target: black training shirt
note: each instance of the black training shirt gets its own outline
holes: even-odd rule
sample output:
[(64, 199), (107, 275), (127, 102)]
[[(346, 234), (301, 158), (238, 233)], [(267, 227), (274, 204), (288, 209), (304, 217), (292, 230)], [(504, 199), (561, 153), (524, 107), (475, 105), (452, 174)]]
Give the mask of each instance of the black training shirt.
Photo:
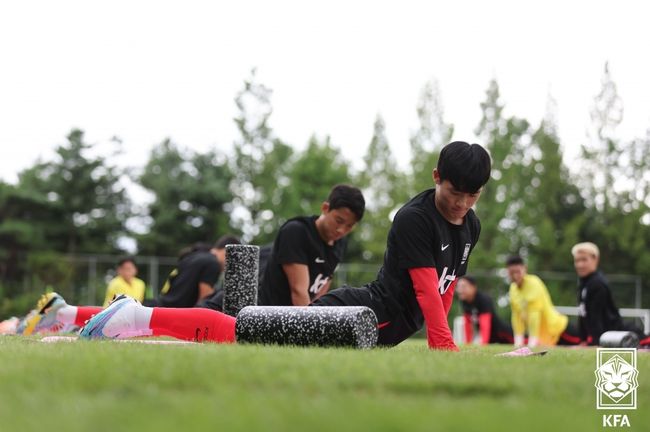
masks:
[(595, 345), (599, 343), (600, 336), (606, 331), (623, 329), (623, 323), (618, 310), (614, 303), (610, 289), (607, 281), (601, 272), (597, 271), (579, 280), (578, 291), (579, 315), (579, 327), (582, 340), (586, 340), (591, 337), (590, 344)]
[(163, 307), (177, 307), (181, 308), (194, 307), (198, 301), (199, 289), (199, 283), (203, 282), (213, 287), (220, 275), (221, 269), (216, 257), (211, 253), (207, 251), (195, 251), (181, 258), (176, 268), (170, 274), (161, 292), (159, 299), (159, 304)]
[(281, 227), (273, 244), (273, 248), (266, 265), (259, 289), (258, 305), (292, 305), (291, 292), (287, 277), (282, 268), (282, 264), (303, 264), (308, 267), (309, 275), (309, 296), (311, 301), (330, 279), (342, 258), (347, 244), (347, 238), (342, 238), (330, 246), (320, 237), (315, 224), (317, 216), (291, 218)]
[(424, 322), (421, 310), (417, 301), (408, 269), (422, 267), (432, 267), (436, 269), (439, 281), (438, 290), (440, 295), (444, 295), (450, 287), (455, 286), (456, 279), (466, 273), (469, 257), (478, 240), (480, 232), (480, 223), (472, 208), (468, 211), (461, 225), (455, 225), (446, 220), (440, 213), (434, 203), (435, 189), (429, 189), (415, 196), (397, 212), (388, 235), (387, 248), (384, 257), (384, 263), (378, 274), (376, 281), (369, 285), (372, 295), (381, 298), (390, 314), (403, 314), (414, 329), (420, 329)]

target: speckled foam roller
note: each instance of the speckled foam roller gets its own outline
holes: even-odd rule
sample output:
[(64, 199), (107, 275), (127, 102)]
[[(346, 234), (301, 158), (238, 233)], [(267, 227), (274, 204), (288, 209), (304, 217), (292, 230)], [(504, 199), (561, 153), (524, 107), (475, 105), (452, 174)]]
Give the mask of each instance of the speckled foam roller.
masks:
[(237, 316), (236, 325), (236, 340), (240, 343), (276, 344), (285, 345), (337, 347), (371, 348), (376, 346), (378, 335), (376, 314), (369, 308), (364, 306), (342, 307), (249, 306), (242, 309)]
[(258, 273), (259, 261), (259, 247), (252, 245), (226, 245), (226, 258), (224, 284), (223, 312), (232, 316), (236, 316), (242, 308), (257, 304)]

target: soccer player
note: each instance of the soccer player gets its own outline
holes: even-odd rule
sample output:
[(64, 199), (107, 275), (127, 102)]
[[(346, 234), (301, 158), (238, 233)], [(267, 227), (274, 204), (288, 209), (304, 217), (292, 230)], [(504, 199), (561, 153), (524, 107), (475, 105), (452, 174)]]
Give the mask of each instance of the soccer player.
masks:
[(231, 235), (224, 235), (211, 247), (201, 244), (182, 252), (177, 266), (170, 274), (161, 290), (161, 294), (158, 300), (158, 305), (164, 307), (187, 308), (195, 307), (200, 302), (207, 299), (215, 294), (215, 285), (225, 265), (225, 247), (229, 244), (239, 244), (240, 240), (236, 237)]
[[(422, 192), (413, 198), (398, 211), (389, 232), (383, 267), (378, 271), (377, 279), (361, 288), (341, 288), (330, 292), (315, 300), (311, 306), (368, 306), (374, 311), (379, 323), (379, 346), (393, 346), (406, 339), (426, 325), (428, 345), (433, 349), (458, 351), (447, 322), (457, 278), (465, 274), (471, 252), (477, 243), (480, 232), (480, 223), (472, 208), (479, 198), (483, 187), (490, 177), (491, 162), (488, 152), (479, 145), (458, 141), (447, 145), (442, 149), (433, 177), (436, 187)], [(82, 337), (89, 338), (139, 334), (168, 335), (184, 339), (228, 342), (234, 340), (235, 318), (207, 309), (180, 309), (148, 308), (127, 297), (122, 297), (113, 302), (108, 308), (91, 319), (81, 332)]]
[(608, 282), (602, 273), (598, 270), (600, 251), (596, 244), (589, 242), (575, 244), (571, 251), (573, 256), (575, 269), (579, 279), (577, 296), (579, 308), (579, 332), (582, 341), (589, 345), (599, 345), (600, 336), (606, 331), (619, 330), (633, 331), (641, 337), (640, 345), (650, 345), (650, 338), (638, 329), (624, 323), (614, 302)]
[(106, 292), (105, 300), (103, 306), (106, 307), (114, 297), (121, 294), (125, 294), (141, 302), (144, 300), (145, 290), (145, 283), (141, 279), (137, 278), (138, 269), (134, 257), (127, 257), (119, 260), (117, 264), (117, 276), (109, 282)]
[(568, 317), (559, 313), (554, 307), (546, 286), (540, 278), (527, 272), (527, 267), (520, 256), (515, 255), (508, 258), (506, 264), (508, 274), (512, 282), (509, 291), (512, 313), (511, 318), (514, 335), (515, 346), (524, 346), (524, 334), (528, 332), (528, 347), (534, 347), (539, 344), (547, 346), (557, 344), (568, 325)]
[(457, 141), (447, 145), (441, 150), (437, 166), (432, 173), (435, 188), (426, 190), (415, 196), (397, 212), (388, 235), (383, 267), (379, 271), (376, 280), (358, 289), (347, 287), (332, 291), (314, 302), (313, 306), (369, 306), (375, 313), (379, 323), (379, 345), (388, 346), (396, 345), (409, 337), (421, 328), (426, 326), (428, 346), (433, 349), (457, 351), (447, 320), (452, 301), (457, 278), (465, 274), (471, 252), (476, 245), (480, 234), (480, 223), (472, 208), (479, 198), (483, 187), (490, 177), (491, 163), (489, 154), (480, 145)]
[(332, 188), (326, 201), (321, 204), (321, 212), (319, 216), (296, 217), (289, 220), (279, 229), (261, 279), (258, 297), (258, 305), (284, 305), (305, 306), (329, 291), (331, 278), (343, 256), (347, 245), (347, 236), (363, 216), (365, 209), (365, 200), (362, 193), (358, 188), (347, 185), (337, 185)]
[(502, 344), (513, 344), (513, 332), (511, 326), (500, 319), (495, 310), (493, 301), (488, 294), (478, 290), (476, 280), (471, 276), (465, 275), (458, 279), (456, 291), (463, 310), (465, 337), (465, 343), (470, 344), (474, 342), (474, 329), (477, 328), (480, 338), (478, 343), (482, 345), (493, 344), (497, 343)]

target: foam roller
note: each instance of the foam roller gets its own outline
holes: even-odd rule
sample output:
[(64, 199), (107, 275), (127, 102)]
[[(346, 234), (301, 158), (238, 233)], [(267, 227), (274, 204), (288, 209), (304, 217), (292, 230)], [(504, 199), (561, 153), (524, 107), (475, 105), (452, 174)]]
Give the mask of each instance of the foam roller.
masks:
[(626, 331), (609, 331), (602, 334), (599, 340), (599, 345), (603, 347), (618, 348), (634, 348), (638, 346), (639, 342), (639, 338), (634, 332)]
[(243, 307), (257, 304), (258, 273), (259, 261), (259, 247), (252, 245), (225, 245), (226, 257), (224, 285), (223, 312), (232, 316), (236, 316)]
[(242, 309), (237, 316), (236, 325), (236, 341), (241, 343), (275, 344), (284, 345), (338, 347), (371, 348), (376, 345), (378, 336), (377, 319), (373, 311), (366, 306), (340, 307), (250, 306)]

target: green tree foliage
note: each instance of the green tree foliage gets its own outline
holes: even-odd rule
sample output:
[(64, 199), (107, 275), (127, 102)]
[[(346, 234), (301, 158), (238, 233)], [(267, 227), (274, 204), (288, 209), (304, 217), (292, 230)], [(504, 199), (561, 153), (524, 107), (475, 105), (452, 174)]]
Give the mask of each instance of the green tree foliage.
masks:
[(124, 224), (130, 213), (130, 203), (119, 180), (121, 173), (119, 169), (109, 164), (105, 158), (100, 156), (89, 156), (94, 146), (85, 142), (83, 130), (74, 129), (67, 137), (67, 143), (58, 147), (54, 161), (40, 162), (19, 174), (19, 188), (29, 194), (49, 203), (50, 218), (43, 228), (43, 235), (49, 249), (64, 253), (113, 253), (119, 250), (117, 240), (126, 232)]
[(410, 197), (422, 191), (433, 187), (432, 172), (436, 165), (441, 148), (451, 141), (454, 129), (453, 124), (447, 123), (444, 119), (444, 109), (438, 83), (435, 79), (426, 83), (420, 94), (416, 109), (419, 125), (417, 130), (411, 137), (410, 141), (411, 157), (411, 175), (408, 189)]
[(522, 168), (527, 163), (526, 144), (530, 142), (529, 125), (526, 120), (504, 116), (497, 80), (492, 80), (487, 89), (485, 101), (481, 103), (482, 117), (476, 132), (482, 144), (488, 148), (492, 158), (492, 177), (484, 188), (481, 199), (477, 205), (477, 211), (482, 223), (480, 245), (472, 259), (473, 268), (497, 268), (502, 266), (506, 255), (518, 252), (526, 242), (526, 237), (531, 235), (530, 230), (519, 224), (519, 212), (523, 206), (523, 194), (525, 186), (531, 183), (530, 175)]
[(300, 215), (320, 214), (320, 206), (327, 198), (333, 185), (350, 182), (349, 164), (342, 156), (339, 149), (332, 144), (329, 136), (322, 139), (312, 135), (305, 150), (298, 155), (296, 159), (292, 161), (288, 174), (288, 183), (281, 191), (281, 204), (276, 211), (279, 225), (289, 218)]
[(554, 115), (555, 103), (550, 96), (547, 115), (532, 136), (532, 140), (526, 152), (531, 155), (526, 166), (526, 178), (531, 180), (523, 189), (524, 195), (523, 206), (519, 213), (519, 225), (530, 231), (524, 239), (523, 246), (527, 251), (531, 267), (538, 270), (573, 270), (569, 252), (572, 245), (579, 241), (580, 227), (585, 223), (584, 204), (578, 189), (572, 182), (568, 168), (564, 164)]
[(229, 188), (232, 175), (225, 158), (213, 150), (203, 154), (180, 150), (171, 140), (167, 139), (152, 150), (150, 158), (139, 180), (140, 184), (153, 194), (154, 200), (148, 207), (149, 229), (147, 233), (138, 236), (139, 252), (143, 254), (171, 256), (176, 255), (182, 247), (197, 242), (214, 242), (218, 237), (230, 231), (226, 207), (232, 200), (232, 194)]
[(394, 214), (408, 198), (408, 193), (406, 189), (406, 178), (396, 165), (385, 132), (385, 122), (381, 116), (377, 115), (374, 123), (373, 134), (364, 159), (364, 167), (360, 174), (358, 183), (363, 190), (366, 203), (367, 212), (359, 228), (363, 249), (362, 257), (366, 261), (380, 263), (385, 250), (387, 235), (391, 225)]
[(251, 75), (244, 83), (244, 87), (237, 95), (235, 100), (239, 113), (234, 119), (241, 137), (234, 143), (233, 179), (231, 187), (234, 195), (233, 206), (235, 210), (233, 220), (234, 225), (242, 231), (246, 240), (266, 241), (277, 226), (276, 213), (281, 203), (281, 190), (288, 185), (287, 173), (290, 167), (291, 147), (275, 137), (269, 123), (272, 112), (271, 100), (272, 90), (256, 81), (256, 71), (252, 70)]
[(23, 275), (25, 270), (24, 259), (27, 252), (33, 249), (42, 249), (47, 247), (45, 240), (45, 230), (48, 223), (48, 217), (53, 217), (55, 208), (40, 194), (20, 189), (16, 186), (0, 182), (0, 245), (0, 278), (4, 281), (16, 280)]
[(581, 166), (579, 179), (587, 206), (589, 221), (582, 226), (583, 238), (597, 243), (601, 248), (601, 262), (604, 269), (610, 272), (636, 272), (644, 276), (646, 282), (650, 277), (650, 257), (647, 246), (650, 242), (650, 220), (648, 204), (649, 156), (650, 144), (647, 138), (628, 141), (621, 140), (617, 135), (617, 128), (623, 120), (623, 104), (607, 64), (605, 64), (600, 90), (595, 99), (591, 114), (592, 124), (589, 143), (583, 146)]

